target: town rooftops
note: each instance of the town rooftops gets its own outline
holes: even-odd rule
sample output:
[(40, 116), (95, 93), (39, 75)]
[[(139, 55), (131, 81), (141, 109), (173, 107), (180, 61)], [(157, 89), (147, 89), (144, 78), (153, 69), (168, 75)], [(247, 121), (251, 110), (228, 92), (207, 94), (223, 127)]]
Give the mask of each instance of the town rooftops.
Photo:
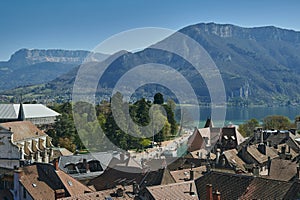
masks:
[(224, 155), (227, 160), (229, 165), (232, 167), (236, 166), (237, 167), (243, 171), (245, 172), (246, 171), (245, 166), (245, 162), (237, 155), (238, 153), (239, 152), (235, 149), (229, 149), (231, 150), (227, 150), (223, 152)]
[(199, 199), (197, 193), (196, 187), (194, 181), (188, 181), (184, 182), (176, 183), (166, 185), (162, 185), (154, 186), (147, 187), (147, 191), (150, 193), (154, 200), (155, 199), (179, 199), (190, 200)]
[(85, 193), (86, 192), (92, 192), (90, 189), (71, 177), (59, 170), (55, 170), (54, 166), (47, 164), (43, 164), (39, 163), (34, 165), (21, 168), (21, 170), (18, 170), (19, 176), (19, 181), (27, 191), (33, 199), (55, 199), (55, 191), (60, 190), (65, 192), (66, 196), (71, 196)]
[(230, 137), (237, 142), (237, 145), (239, 145), (245, 141), (245, 139), (237, 129), (237, 127), (235, 126), (231, 126), (229, 127), (223, 127), (222, 130), (222, 137), (228, 137), (228, 138)]
[(128, 186), (122, 187), (124, 186), (118, 186), (118, 187), (111, 189), (104, 190), (95, 192), (77, 195), (71, 197), (67, 197), (60, 199), (63, 200), (100, 200), (98, 199), (105, 200), (132, 200), (137, 199), (133, 193), (133, 189), (132, 186)]
[(247, 151), (252, 157), (256, 162), (261, 164), (267, 162), (269, 156), (272, 159), (278, 157), (279, 157), (276, 151), (275, 151), (271, 148), (267, 146), (265, 146), (266, 150), (266, 154), (261, 153), (258, 149), (258, 145), (251, 145), (247, 147)]
[[(95, 178), (96, 177), (103, 173), (106, 168), (111, 162), (113, 158), (117, 157), (119, 161), (119, 154), (115, 154), (112, 152), (93, 152), (95, 153), (81, 154), (73, 155), (61, 156), (59, 160), (59, 168), (63, 171), (69, 174), (75, 178), (79, 180)], [(89, 165), (89, 169), (87, 169), (84, 162), (88, 163)]]
[[(191, 179), (190, 169), (191, 171), (190, 167), (189, 169), (185, 169), (173, 171), (170, 172), (176, 183), (177, 182), (183, 182)], [(206, 166), (201, 166), (191, 169), (193, 170), (193, 178), (196, 179), (202, 176), (203, 176), (203, 172), (206, 172)]]
[(221, 199), (299, 199), (300, 195), (300, 184), (297, 182), (290, 182), (274, 180), (257, 177), (250, 176), (237, 174), (223, 173), (212, 171), (206, 174), (195, 181), (199, 197), (199, 199), (206, 199), (206, 184), (212, 184), (214, 191), (218, 190), (221, 194)]
[(296, 162), (292, 162), (289, 160), (277, 159), (273, 159), (271, 162), (269, 176), (266, 176), (266, 178), (274, 179), (279, 180), (285, 181), (289, 181), (295, 176), (297, 172), (297, 168), (298, 164)]
[(175, 182), (169, 171), (165, 168), (166, 169), (161, 169), (154, 171), (146, 171), (142, 169), (133, 167), (114, 166), (116, 167), (110, 168), (111, 167), (106, 168), (105, 172), (99, 176), (91, 180), (88, 184), (89, 185), (93, 185), (98, 191), (113, 188), (118, 185), (130, 185), (135, 181), (139, 186), (141, 188), (146, 186), (157, 185), (173, 183)]

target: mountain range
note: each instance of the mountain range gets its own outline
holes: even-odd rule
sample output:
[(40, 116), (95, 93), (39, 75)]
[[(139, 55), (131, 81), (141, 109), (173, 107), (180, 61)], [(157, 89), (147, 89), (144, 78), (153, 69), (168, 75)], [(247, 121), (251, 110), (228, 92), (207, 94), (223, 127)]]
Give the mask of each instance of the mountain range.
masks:
[[(88, 51), (78, 50), (73, 51), (71, 50), (43, 50), (35, 49), (31, 50), (25, 49), (21, 49), (14, 53), (8, 61), (0, 62), (0, 91), (11, 89), (18, 87), (23, 87), (29, 85), (41, 84), (46, 83), (68, 72), (75, 67), (81, 64), (87, 56), (92, 53)], [(107, 55), (97, 53), (93, 55), (96, 61), (101, 61), (105, 59)]]
[[(185, 27), (179, 31), (194, 39), (206, 50), (220, 71), (225, 87), (228, 102), (234, 105), (242, 105), (256, 104), (265, 105), (287, 105), (300, 103), (300, 90), (298, 86), (300, 82), (300, 32), (278, 28), (272, 26), (249, 28), (245, 28), (229, 24), (201, 23)], [(23, 49), (13, 54), (8, 62), (0, 62), (0, 88), (2, 95), (10, 97), (22, 94), (28, 98), (43, 99), (66, 99), (70, 98), (72, 88), (79, 65), (90, 52), (86, 51), (44, 50), (31, 50)], [(204, 81), (195, 75), (195, 71), (190, 64), (179, 56), (171, 53), (157, 50), (150, 47), (135, 53), (127, 52), (113, 62), (105, 73), (106, 77), (100, 80), (99, 94), (109, 96), (112, 89), (121, 76), (134, 66), (148, 62), (164, 64), (172, 67), (181, 73), (192, 85), (201, 102), (210, 102), (209, 94)], [(137, 96), (142, 96), (148, 91), (154, 90), (154, 86), (147, 86), (149, 89), (141, 88), (137, 91)], [(109, 55), (96, 54), (94, 61), (101, 63)], [(172, 92), (165, 88), (161, 88), (164, 94), (172, 96)], [(155, 86), (156, 91), (158, 86)]]

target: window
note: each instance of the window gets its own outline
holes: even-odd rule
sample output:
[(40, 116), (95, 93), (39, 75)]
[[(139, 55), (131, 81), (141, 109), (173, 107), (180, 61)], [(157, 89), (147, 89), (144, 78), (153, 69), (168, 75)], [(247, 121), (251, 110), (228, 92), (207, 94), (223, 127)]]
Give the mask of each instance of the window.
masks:
[(93, 172), (99, 171), (103, 171), (103, 169), (99, 161), (97, 160), (93, 160), (88, 162), (90, 171)]

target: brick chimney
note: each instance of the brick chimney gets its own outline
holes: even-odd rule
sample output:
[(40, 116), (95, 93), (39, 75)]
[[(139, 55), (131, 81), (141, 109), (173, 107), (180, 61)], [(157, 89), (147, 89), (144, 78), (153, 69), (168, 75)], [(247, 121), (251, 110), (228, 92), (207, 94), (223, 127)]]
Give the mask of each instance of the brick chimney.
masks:
[(207, 184), (206, 187), (206, 200), (213, 200), (213, 199), (212, 184)]
[(55, 190), (55, 199), (58, 199), (66, 197), (65, 196), (65, 190), (63, 189), (59, 189)]
[(221, 200), (221, 194), (217, 189), (217, 191), (213, 193), (213, 200)]
[(60, 170), (59, 169), (59, 162), (57, 158), (53, 160), (53, 165), (56, 171)]

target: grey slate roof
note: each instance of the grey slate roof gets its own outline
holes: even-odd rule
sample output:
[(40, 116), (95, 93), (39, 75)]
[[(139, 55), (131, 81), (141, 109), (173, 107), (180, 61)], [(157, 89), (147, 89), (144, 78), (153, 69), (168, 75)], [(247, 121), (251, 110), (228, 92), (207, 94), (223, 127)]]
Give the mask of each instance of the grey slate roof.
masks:
[(19, 116), (17, 116), (18, 114), (15, 110), (13, 104), (0, 104), (0, 119), (15, 119)]
[(66, 156), (61, 156), (59, 160), (59, 168), (63, 171), (67, 173), (68, 173), (68, 169), (66, 166), (69, 164), (75, 164), (82, 163), (85, 158), (87, 162), (88, 162), (92, 160), (98, 160), (103, 170), (103, 171), (99, 171), (86, 173), (76, 173), (70, 174), (72, 177), (80, 179), (87, 179), (92, 178), (98, 176), (103, 173), (113, 158), (115, 158), (120, 159), (120, 155), (112, 152), (94, 152), (96, 153), (88, 154), (82, 154)]
[[(30, 118), (49, 117), (54, 117), (60, 115), (60, 114), (49, 108), (41, 104), (23, 104), (23, 108), (25, 116), (26, 119)], [(0, 104), (0, 119), (17, 119), (18, 117), (19, 110), (20, 106), (20, 104)]]

